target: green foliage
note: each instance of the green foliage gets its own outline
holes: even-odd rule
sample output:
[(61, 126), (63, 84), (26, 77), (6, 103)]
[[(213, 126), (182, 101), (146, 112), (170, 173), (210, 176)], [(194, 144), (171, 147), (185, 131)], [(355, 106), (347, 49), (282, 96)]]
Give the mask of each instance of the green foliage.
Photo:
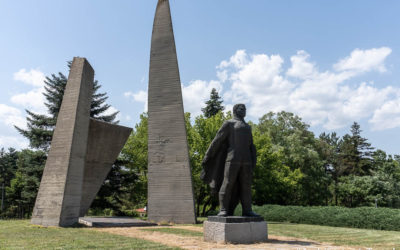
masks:
[(194, 185), (194, 190), (197, 216), (203, 216), (207, 215), (209, 211), (215, 210), (218, 204), (217, 200), (215, 198), (211, 193), (210, 189), (200, 178), (202, 167), (201, 163), (208, 148), (208, 147), (215, 136), (218, 130), (222, 126), (223, 122), (231, 117), (220, 112), (208, 118), (201, 115), (196, 118), (192, 126), (190, 122), (190, 114), (186, 113), (185, 117), (189, 148), (190, 162)]
[(219, 95), (215, 88), (211, 89), (210, 98), (205, 104), (206, 104), (206, 107), (202, 108), (202, 110), (204, 117), (209, 118), (216, 115), (220, 112), (221, 112), (226, 108), (222, 105), (223, 101)]
[(17, 167), (15, 177), (11, 180), (10, 184), (6, 189), (6, 195), (8, 202), (8, 208), (4, 211), (3, 216), (11, 218), (26, 218), (30, 217), (34, 204), (39, 187), (44, 165), (46, 158), (44, 151), (32, 151), (26, 149), (18, 153)]
[(316, 207), (287, 206), (271, 205), (265, 205), (263, 206), (255, 206), (254, 210), (258, 213), (263, 216), (266, 221), (282, 222), (286, 222), (302, 224), (308, 224), (341, 227), (359, 228), (383, 230), (387, 230), (400, 231), (400, 210), (396, 209), (386, 208), (360, 207), (356, 208), (349, 208), (332, 206)]
[[(299, 117), (291, 113), (283, 111), (275, 114), (271, 112), (260, 118), (258, 125), (254, 125), (256, 133), (254, 134), (257, 150), (263, 151), (264, 155), (259, 159), (258, 170), (256, 170), (256, 177), (262, 175), (270, 175), (266, 171), (275, 176), (269, 179), (271, 184), (265, 183), (267, 185), (271, 185), (271, 188), (278, 192), (277, 194), (271, 193), (277, 197), (270, 197), (270, 200), (258, 200), (257, 204), (275, 203), (284, 204), (314, 205), (323, 203), (329, 195), (328, 188), (329, 183), (321, 156), (318, 151), (318, 142), (313, 133), (309, 131), (309, 125), (305, 124)], [(263, 157), (270, 156), (271, 162), (266, 161)], [(277, 183), (277, 188), (272, 185)], [(257, 142), (260, 139), (262, 143)]]
[(370, 143), (368, 143), (366, 138), (361, 137), (361, 132), (360, 125), (355, 122), (351, 127), (351, 135), (347, 134), (344, 136), (340, 143), (340, 149), (339, 156), (341, 175), (345, 176), (348, 175), (356, 175), (358, 176), (371, 174), (370, 173), (372, 166), (372, 161), (371, 157), (373, 153), (372, 151), (373, 149)]

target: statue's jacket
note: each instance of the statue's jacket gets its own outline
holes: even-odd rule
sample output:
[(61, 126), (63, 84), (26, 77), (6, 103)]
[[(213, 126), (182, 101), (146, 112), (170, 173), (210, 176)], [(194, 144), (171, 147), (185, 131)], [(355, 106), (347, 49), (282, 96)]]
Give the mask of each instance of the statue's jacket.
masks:
[(203, 161), (203, 170), (200, 177), (205, 183), (209, 184), (213, 194), (217, 194), (219, 191), (223, 181), (226, 162), (241, 164), (252, 164), (253, 170), (256, 163), (256, 150), (253, 142), (251, 128), (247, 123), (242, 120), (236, 119), (230, 119), (232, 120), (225, 121), (217, 133), (216, 137), (214, 138), (207, 151), (204, 158), (207, 161)]

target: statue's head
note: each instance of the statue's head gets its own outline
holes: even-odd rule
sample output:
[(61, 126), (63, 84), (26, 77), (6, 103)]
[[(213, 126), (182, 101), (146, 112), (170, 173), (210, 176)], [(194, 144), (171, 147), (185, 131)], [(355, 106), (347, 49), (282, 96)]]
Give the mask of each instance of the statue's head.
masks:
[(243, 119), (246, 115), (246, 106), (243, 104), (238, 104), (234, 105), (233, 109), (233, 113), (234, 117), (241, 119)]

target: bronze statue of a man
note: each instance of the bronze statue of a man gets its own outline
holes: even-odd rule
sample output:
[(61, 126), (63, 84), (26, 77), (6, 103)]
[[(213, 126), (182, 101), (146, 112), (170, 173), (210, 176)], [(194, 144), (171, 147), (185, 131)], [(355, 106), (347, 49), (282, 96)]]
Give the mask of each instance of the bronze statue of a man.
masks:
[(219, 194), (220, 211), (218, 216), (232, 216), (235, 209), (240, 200), (242, 207), (242, 215), (254, 217), (259, 215), (255, 214), (252, 210), (251, 188), (253, 172), (256, 162), (256, 150), (253, 141), (251, 128), (244, 120), (246, 113), (246, 108), (244, 104), (236, 104), (233, 108), (233, 114), (234, 118), (224, 122), (208, 149), (203, 160), (203, 170), (201, 177), (205, 182), (209, 184), (213, 192)]

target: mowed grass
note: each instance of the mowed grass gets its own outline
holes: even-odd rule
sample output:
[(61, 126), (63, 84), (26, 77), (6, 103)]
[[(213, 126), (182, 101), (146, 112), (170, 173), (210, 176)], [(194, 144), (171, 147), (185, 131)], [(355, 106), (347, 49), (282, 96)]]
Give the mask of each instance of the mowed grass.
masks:
[(277, 223), (268, 223), (268, 233), (272, 235), (291, 237), (307, 239), (327, 243), (332, 243), (339, 246), (357, 246), (378, 249), (394, 249), (392, 248), (400, 249), (400, 232), (396, 231), (388, 231), (374, 230), (360, 229), (336, 227), (322, 226), (299, 224)]
[(170, 227), (165, 227), (167, 228), (149, 228), (141, 229), (141, 231), (145, 231), (158, 232), (163, 233), (180, 235), (184, 236), (197, 237), (202, 237), (203, 235), (203, 233), (202, 232), (198, 232), (191, 230), (182, 229)]
[[(338, 246), (346, 246), (361, 247), (379, 249), (400, 249), (400, 232), (396, 231), (386, 231), (376, 230), (360, 229), (336, 227), (323, 226), (299, 224), (280, 223), (268, 222), (268, 233), (272, 235), (312, 240), (317, 242), (326, 243)], [(140, 230), (147, 231), (154, 231), (162, 233), (173, 234), (184, 236), (197, 237), (203, 237), (202, 233), (187, 229), (181, 229), (170, 227), (164, 228), (146, 228)], [(202, 226), (202, 224), (197, 224), (198, 226)]]
[(139, 239), (98, 232), (88, 228), (47, 228), (30, 225), (28, 220), (0, 220), (0, 249), (180, 249), (178, 248), (172, 248), (165, 245)]

